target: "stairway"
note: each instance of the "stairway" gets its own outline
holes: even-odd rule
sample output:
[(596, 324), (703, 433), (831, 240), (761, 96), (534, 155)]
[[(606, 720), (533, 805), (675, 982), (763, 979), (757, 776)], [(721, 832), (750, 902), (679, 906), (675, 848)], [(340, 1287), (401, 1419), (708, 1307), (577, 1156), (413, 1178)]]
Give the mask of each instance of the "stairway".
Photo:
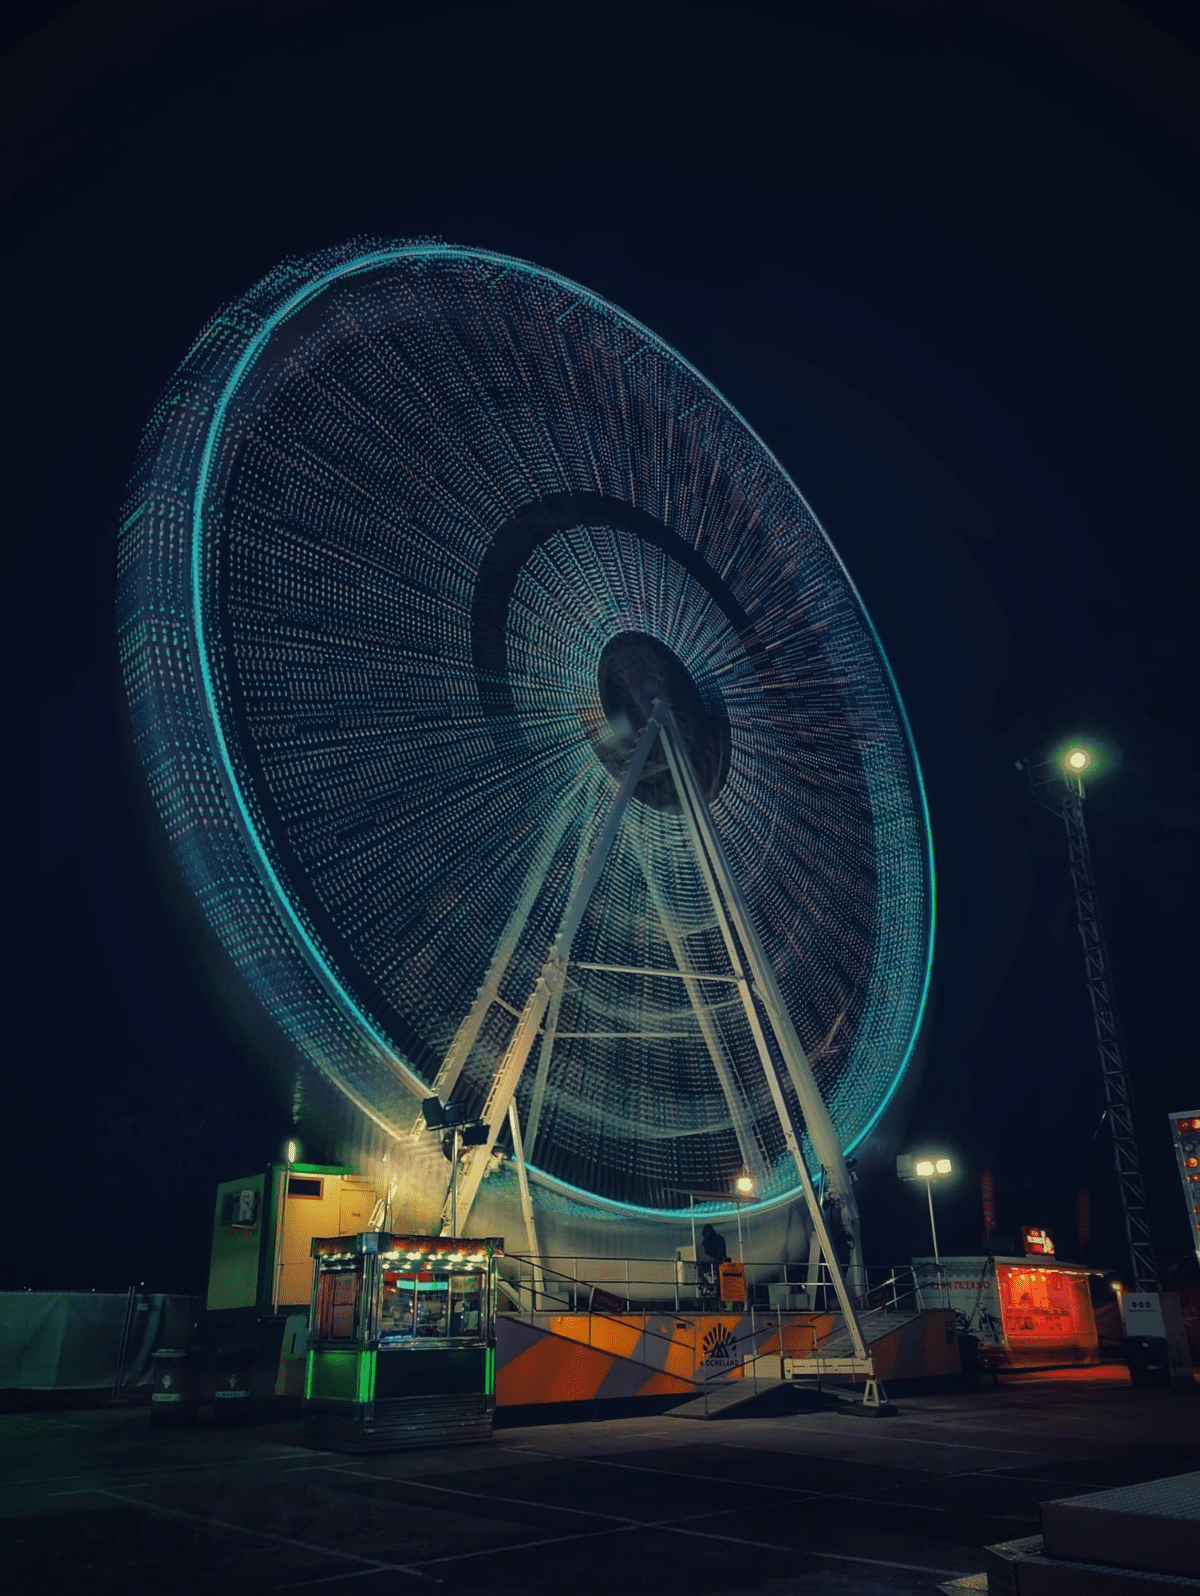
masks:
[[(811, 1353), (793, 1353), (785, 1359), (792, 1378), (812, 1377), (821, 1374), (863, 1372), (869, 1368), (870, 1358), (864, 1361), (856, 1356), (850, 1331), (843, 1316), (837, 1315), (828, 1335), (815, 1345)], [(917, 1318), (919, 1311), (876, 1309), (859, 1316), (859, 1326), (868, 1349), (888, 1335)]]

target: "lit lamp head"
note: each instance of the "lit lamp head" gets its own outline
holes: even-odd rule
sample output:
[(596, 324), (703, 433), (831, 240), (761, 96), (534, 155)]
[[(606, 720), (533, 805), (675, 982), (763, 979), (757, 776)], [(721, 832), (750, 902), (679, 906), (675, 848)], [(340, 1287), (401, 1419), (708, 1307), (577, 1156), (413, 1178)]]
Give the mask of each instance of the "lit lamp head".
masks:
[(746, 1196), (752, 1193), (754, 1189), (754, 1182), (750, 1176), (743, 1174), (737, 1178), (735, 1184), (738, 1194), (742, 1196)]
[(294, 1164), (297, 1158), (298, 1150), (297, 1144), (295, 1140), (288, 1140), (286, 1147), (286, 1162), (290, 1165)]
[(1081, 775), (1091, 764), (1091, 755), (1086, 749), (1076, 746), (1068, 750), (1064, 757), (1064, 762), (1067, 768), (1072, 774)]
[(940, 1175), (949, 1175), (952, 1170), (952, 1164), (950, 1159), (943, 1157), (938, 1158), (920, 1158), (915, 1161), (913, 1168), (917, 1177), (927, 1179)]

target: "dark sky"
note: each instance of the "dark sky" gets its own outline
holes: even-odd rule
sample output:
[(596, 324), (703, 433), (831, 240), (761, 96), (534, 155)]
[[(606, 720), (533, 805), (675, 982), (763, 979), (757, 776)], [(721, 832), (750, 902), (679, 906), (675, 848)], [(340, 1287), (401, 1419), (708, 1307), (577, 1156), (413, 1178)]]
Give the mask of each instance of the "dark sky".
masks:
[[(979, 1170), (993, 1167), (1002, 1229), (1045, 1222), (1075, 1256), (1075, 1193), (1094, 1190), (1097, 1263), (1122, 1263), (1098, 1073), (1059, 822), (1033, 806), (1012, 761), (1075, 734), (1100, 738), (1110, 755), (1086, 807), (1164, 1257), (1186, 1260), (1189, 1245), (1164, 1116), (1200, 1098), (1195, 1036), (1197, 768), (1195, 710), (1197, 32), (1194, 7), (914, 4), (887, 7), (435, 7), (440, 23), (397, 8), (279, 4), (45, 7), (5, 60), (7, 210), (4, 458), (8, 964), (4, 1160), (26, 1225), (6, 1241), (2, 1284), (200, 1288), (213, 1184), (276, 1156), (289, 1122), (261, 1065), (265, 1034), (213, 991), (220, 975), (170, 877), (128, 748), (115, 660), (113, 594), (117, 509), (142, 421), (202, 322), (282, 257), (355, 235), (430, 236), (512, 252), (578, 279), (653, 327), (725, 391), (797, 479), (856, 579), (901, 684), (928, 784), (939, 885), (938, 946), (924, 1076), (907, 1141), (948, 1148), (964, 1172), (941, 1196), (945, 1244), (977, 1244)], [(866, 1198), (868, 1262), (889, 1262), (926, 1243), (920, 1195), (887, 1182)], [(58, 1240), (69, 1218), (75, 1240), (65, 1269)]]

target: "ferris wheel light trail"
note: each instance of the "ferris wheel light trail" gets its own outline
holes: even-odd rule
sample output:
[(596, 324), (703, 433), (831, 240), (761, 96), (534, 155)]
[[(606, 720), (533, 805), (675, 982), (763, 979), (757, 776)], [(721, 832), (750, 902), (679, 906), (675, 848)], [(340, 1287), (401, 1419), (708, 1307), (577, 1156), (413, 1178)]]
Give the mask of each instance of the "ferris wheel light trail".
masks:
[[(551, 272), (493, 253), (428, 242), (354, 242), (277, 268), (205, 327), (149, 421), (131, 482), (119, 546), (119, 645), (135, 734), (155, 802), (186, 881), (247, 985), (296, 1049), (385, 1134), (407, 1140), (430, 1093), (481, 1110), (499, 1075), (639, 736), (657, 683), (675, 728), (653, 742), (545, 1004), (520, 1040), (526, 1057), (494, 1128), (522, 1146), (522, 1202), (609, 1215), (678, 1215), (680, 1190), (728, 1191), (745, 1170), (761, 1207), (795, 1201), (800, 1163), (838, 1167), (882, 1115), (908, 1064), (924, 1010), (932, 945), (934, 882), (923, 789), (903, 708), (882, 649), (847, 573), (802, 496), (750, 427), (688, 363), (624, 312)], [(748, 1003), (731, 979), (724, 913), (758, 974)], [(738, 889), (734, 905), (704, 875), (708, 856)]]

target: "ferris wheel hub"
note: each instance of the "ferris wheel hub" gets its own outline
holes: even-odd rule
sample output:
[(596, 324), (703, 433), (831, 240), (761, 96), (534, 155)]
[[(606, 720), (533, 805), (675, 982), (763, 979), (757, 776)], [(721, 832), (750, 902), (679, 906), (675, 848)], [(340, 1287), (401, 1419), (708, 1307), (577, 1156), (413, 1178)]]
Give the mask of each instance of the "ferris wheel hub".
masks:
[[(626, 631), (612, 638), (602, 650), (597, 667), (598, 694), (607, 719), (607, 729), (588, 728), (598, 758), (612, 776), (619, 778), (657, 702), (670, 707), (706, 800), (711, 803), (721, 789), (729, 769), (731, 740), (728, 716), (718, 690), (703, 693), (678, 655), (657, 639), (643, 632)], [(663, 750), (654, 749), (632, 797), (636, 800), (662, 810), (679, 811), (679, 800)]]

